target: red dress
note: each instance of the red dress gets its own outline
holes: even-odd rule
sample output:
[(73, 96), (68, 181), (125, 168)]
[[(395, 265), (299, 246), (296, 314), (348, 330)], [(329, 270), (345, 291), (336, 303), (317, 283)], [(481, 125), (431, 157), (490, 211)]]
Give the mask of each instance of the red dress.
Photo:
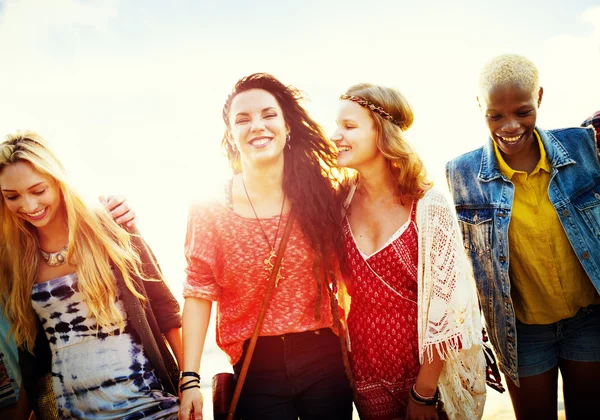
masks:
[(344, 241), (348, 259), (347, 281), (351, 302), (348, 318), (348, 330), (350, 338), (350, 361), (356, 384), (358, 400), (356, 404), (362, 419), (393, 419), (405, 417), (409, 390), (414, 384), (419, 371), (417, 290), (418, 236), (414, 220), (416, 208), (413, 204), (410, 220), (396, 232), (384, 247), (369, 257), (361, 253), (356, 244), (347, 219), (344, 230)]

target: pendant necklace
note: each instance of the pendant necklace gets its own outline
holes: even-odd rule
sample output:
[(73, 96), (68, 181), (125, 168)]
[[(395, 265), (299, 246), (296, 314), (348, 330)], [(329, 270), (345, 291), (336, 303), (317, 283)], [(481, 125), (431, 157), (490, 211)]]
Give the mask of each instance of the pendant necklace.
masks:
[(39, 249), (40, 253), (42, 258), (48, 266), (55, 267), (60, 266), (66, 263), (67, 259), (68, 251), (68, 244), (63, 248), (56, 252), (52, 252), (52, 253), (44, 251), (40, 246)]
[[(248, 200), (267, 244), (270, 249), (269, 256), (262, 262), (265, 266), (265, 270), (269, 272), (269, 278), (273, 270), (274, 266), (273, 260), (276, 256), (275, 246), (276, 244), (286, 198), (284, 193), (284, 197), (281, 208), (277, 228), (272, 246), (254, 207), (246, 187), (244, 179), (242, 174), (242, 182), (245, 193)], [(281, 275), (281, 271), (284, 263), (284, 259), (282, 257), (275, 281), (275, 285), (277, 288), (279, 280), (285, 278)]]

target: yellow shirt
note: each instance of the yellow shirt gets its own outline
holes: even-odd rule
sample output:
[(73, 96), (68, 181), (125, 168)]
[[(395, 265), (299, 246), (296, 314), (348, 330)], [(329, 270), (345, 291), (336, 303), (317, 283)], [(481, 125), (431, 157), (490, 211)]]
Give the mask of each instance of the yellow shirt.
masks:
[(555, 210), (548, 197), (548, 191), (551, 168), (542, 142), (536, 130), (535, 135), (539, 145), (541, 156), (537, 166), (529, 175), (523, 171), (515, 171), (507, 165), (494, 142), (495, 152), (501, 173), (511, 180), (515, 187), (512, 213), (508, 231), (509, 245), (509, 273), (511, 281), (511, 295), (517, 319), (525, 324), (549, 324), (575, 315), (580, 308), (600, 302), (600, 297), (585, 272), (571, 246)]

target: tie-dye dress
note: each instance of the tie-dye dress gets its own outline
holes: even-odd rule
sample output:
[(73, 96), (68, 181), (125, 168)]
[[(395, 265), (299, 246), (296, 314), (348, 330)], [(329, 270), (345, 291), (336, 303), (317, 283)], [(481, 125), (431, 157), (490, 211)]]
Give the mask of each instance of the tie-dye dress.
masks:
[[(63, 419), (177, 419), (178, 398), (164, 391), (147, 358), (140, 340), (134, 329), (127, 323), (123, 334), (117, 329), (98, 328), (94, 317), (90, 316), (88, 308), (77, 288), (77, 274), (71, 274), (45, 282), (34, 284), (32, 292), (33, 307), (41, 321), (52, 352), (52, 368), (53, 386), (59, 417)], [(127, 315), (122, 302), (118, 299), (117, 306), (126, 321)]]

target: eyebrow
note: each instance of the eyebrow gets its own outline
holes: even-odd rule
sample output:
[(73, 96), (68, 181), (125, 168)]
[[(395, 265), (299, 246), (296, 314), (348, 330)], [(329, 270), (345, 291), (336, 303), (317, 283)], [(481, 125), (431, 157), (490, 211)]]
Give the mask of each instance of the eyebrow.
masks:
[[(261, 113), (271, 110), (275, 110), (276, 112), (276, 108), (274, 107), (268, 107), (261, 110)], [(247, 112), (240, 112), (236, 114), (236, 117), (240, 115), (249, 115), (249, 113)]]
[[(31, 190), (39, 186), (44, 183), (46, 182), (44, 181), (40, 181), (42, 182), (37, 183), (32, 186), (29, 187), (28, 190)], [(17, 192), (16, 190), (4, 189), (2, 189), (2, 191), (7, 192)]]

